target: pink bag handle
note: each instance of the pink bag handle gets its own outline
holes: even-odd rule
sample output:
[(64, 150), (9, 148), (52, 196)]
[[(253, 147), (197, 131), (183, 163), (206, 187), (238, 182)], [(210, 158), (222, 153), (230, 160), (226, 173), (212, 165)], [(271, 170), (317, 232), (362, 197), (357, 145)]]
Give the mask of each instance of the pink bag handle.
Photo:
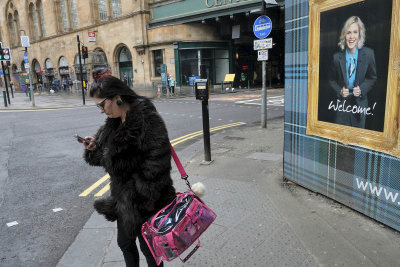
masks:
[(191, 189), (191, 188), (190, 184), (188, 180), (188, 176), (183, 167), (174, 149), (170, 143), (170, 148), (172, 156), (177, 167), (180, 173), (181, 177), (181, 179), (185, 180), (186, 183), (189, 188), (190, 191)]

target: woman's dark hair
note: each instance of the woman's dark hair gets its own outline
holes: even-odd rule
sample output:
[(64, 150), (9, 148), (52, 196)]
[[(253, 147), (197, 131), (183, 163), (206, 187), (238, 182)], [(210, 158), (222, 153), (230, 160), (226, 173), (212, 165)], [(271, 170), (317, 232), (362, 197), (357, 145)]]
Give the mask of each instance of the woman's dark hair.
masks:
[(119, 79), (111, 75), (111, 71), (105, 67), (101, 67), (93, 70), (93, 73), (92, 73), (94, 81), (91, 86), (89, 93), (90, 97), (106, 98), (111, 99), (117, 95), (121, 96), (122, 101), (132, 103), (138, 96), (132, 89)]

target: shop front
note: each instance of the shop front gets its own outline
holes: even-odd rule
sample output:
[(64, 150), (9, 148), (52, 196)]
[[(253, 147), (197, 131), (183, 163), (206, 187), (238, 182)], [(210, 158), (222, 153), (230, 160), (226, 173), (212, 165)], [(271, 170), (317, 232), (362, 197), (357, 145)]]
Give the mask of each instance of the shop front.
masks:
[(265, 15), (269, 16), (273, 24), (271, 33), (268, 37), (273, 39), (273, 48), (269, 50), (269, 59), (267, 63), (267, 84), (271, 87), (284, 87), (284, 67), (284, 1), (279, 1), (275, 4), (264, 4), (264, 1), (256, 0), (249, 0), (245, 1), (190, 1), (190, 6), (183, 2), (169, 2), (165, 4), (153, 5), (153, 18), (149, 24), (150, 29), (167, 25), (178, 24), (193, 25), (193, 31), (189, 34), (195, 37), (199, 25), (207, 26), (209, 30), (209, 36), (215, 38), (215, 41), (205, 42), (195, 42), (187, 40), (182, 40), (174, 43), (176, 86), (191, 86), (194, 78), (200, 76), (200, 66), (205, 69), (212, 88), (221, 88), (226, 74), (235, 74), (233, 87), (240, 88), (260, 88), (262, 84), (262, 73), (261, 62), (257, 60), (257, 53), (254, 49), (254, 40), (253, 25), (258, 16)]
[(232, 69), (231, 49), (228, 42), (182, 42), (174, 44), (175, 60), (175, 69), (177, 74), (176, 82), (177, 86), (193, 86), (195, 79), (200, 78), (200, 73), (201, 69), (203, 67), (211, 85), (220, 84), (224, 79), (225, 75), (231, 73)]

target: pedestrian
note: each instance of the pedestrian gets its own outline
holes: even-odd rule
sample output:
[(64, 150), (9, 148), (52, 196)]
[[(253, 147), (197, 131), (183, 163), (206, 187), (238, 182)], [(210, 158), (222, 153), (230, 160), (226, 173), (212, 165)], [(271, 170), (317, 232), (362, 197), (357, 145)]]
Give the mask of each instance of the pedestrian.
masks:
[(128, 84), (128, 79), (126, 73), (124, 73), (123, 77), (123, 81), (127, 86)]
[(174, 78), (170, 75), (169, 74), (168, 81), (169, 86), (170, 90), (170, 93), (173, 94), (174, 94), (174, 87), (175, 83)]
[(67, 80), (66, 78), (63, 78), (62, 82), (63, 90), (66, 91), (67, 91), (67, 89), (68, 85)]
[(94, 208), (108, 220), (113, 221), (117, 220), (118, 235), (117, 242), (124, 255), (126, 266), (139, 266), (139, 256), (136, 242), (138, 237), (141, 250), (145, 256), (148, 266), (157, 266), (155, 261), (146, 243), (141, 234), (141, 227), (144, 222), (159, 210), (171, 202), (175, 196), (175, 191), (170, 174), (171, 168), (171, 156), (170, 145), (166, 125), (149, 99), (138, 95), (121, 80), (112, 76), (107, 68), (93, 70), (94, 81), (91, 86), (89, 94), (101, 113), (107, 114), (107, 118), (104, 125), (100, 127), (95, 135), (85, 137), (91, 143), (85, 144), (84, 158), (91, 166), (102, 166), (110, 176), (110, 196), (94, 201)]

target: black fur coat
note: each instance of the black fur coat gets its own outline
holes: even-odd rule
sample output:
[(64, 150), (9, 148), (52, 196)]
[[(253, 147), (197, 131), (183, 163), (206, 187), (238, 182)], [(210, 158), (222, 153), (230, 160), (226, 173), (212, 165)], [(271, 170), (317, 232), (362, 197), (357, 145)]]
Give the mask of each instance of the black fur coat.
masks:
[(170, 176), (171, 164), (171, 154), (168, 135), (165, 124), (152, 103), (146, 98), (138, 96), (135, 102), (131, 104), (124, 123), (119, 119), (107, 118), (105, 124), (100, 128), (95, 136), (97, 143), (97, 148), (93, 151), (85, 150), (84, 157), (89, 164), (95, 166), (103, 166), (110, 176), (110, 197), (96, 200), (94, 204), (95, 209), (108, 220), (113, 221), (117, 219), (122, 222), (125, 232), (128, 236), (133, 237), (140, 233), (141, 225), (153, 214), (171, 202), (175, 196), (175, 190)]

